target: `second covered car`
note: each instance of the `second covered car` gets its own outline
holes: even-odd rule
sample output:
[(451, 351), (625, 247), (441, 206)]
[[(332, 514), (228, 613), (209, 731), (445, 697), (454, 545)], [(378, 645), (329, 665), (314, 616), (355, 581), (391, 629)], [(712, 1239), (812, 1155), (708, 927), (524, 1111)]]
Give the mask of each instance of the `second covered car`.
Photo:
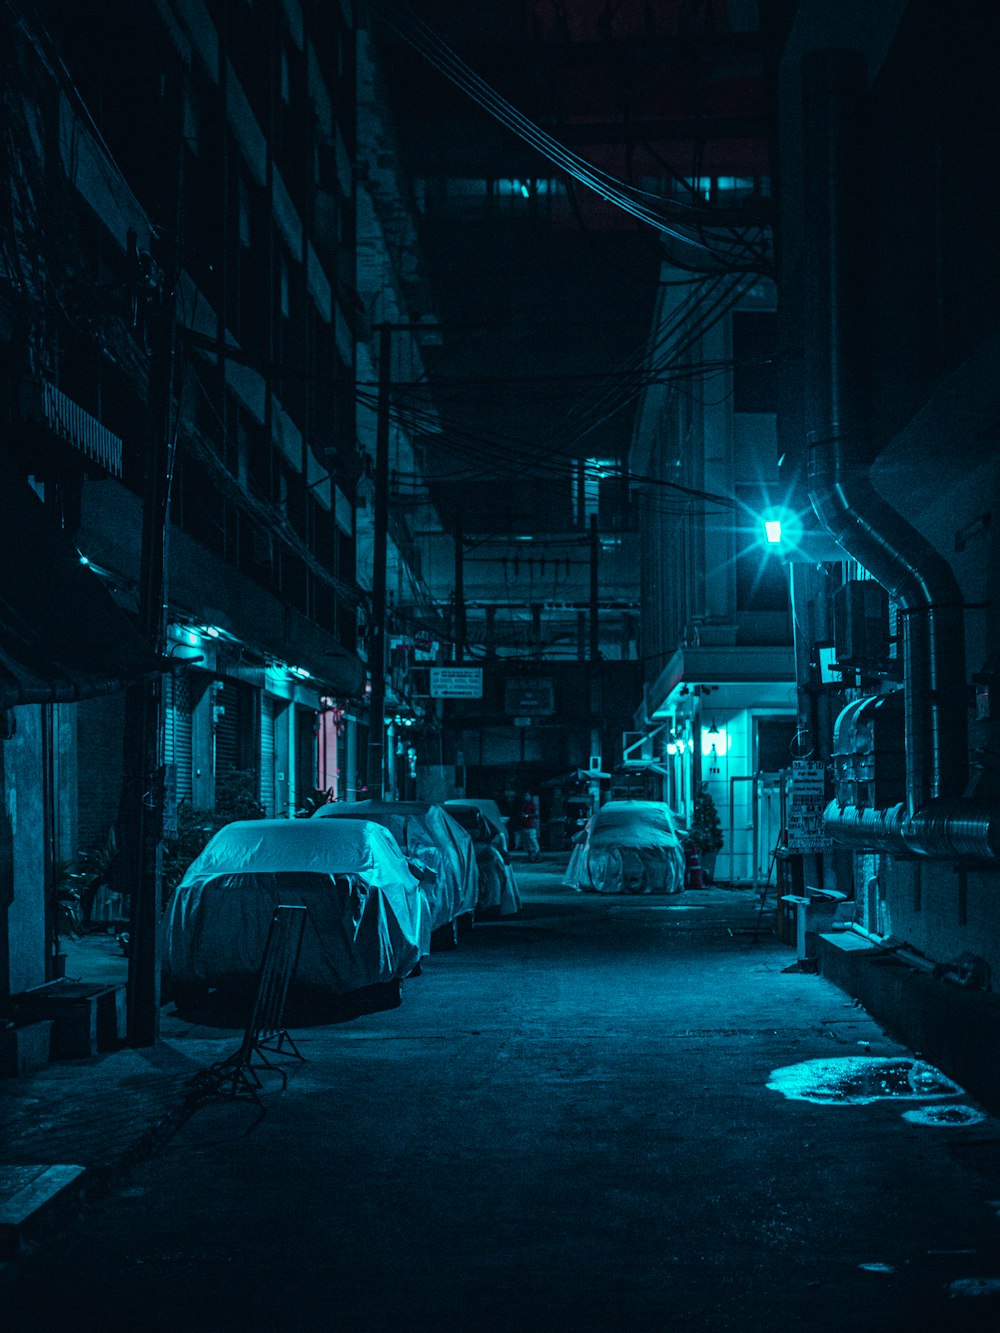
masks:
[(325, 804), (316, 811), (314, 819), (361, 818), (379, 823), (391, 832), (408, 860), (429, 872), (420, 880), (429, 905), (431, 924), (436, 943), (452, 944), (456, 941), (458, 919), (464, 917), (471, 919), (476, 907), (478, 894), (478, 874), (472, 841), (464, 829), (438, 804), (413, 801), (367, 801)]
[(487, 917), (513, 915), (521, 909), (520, 897), (511, 866), (503, 820), (495, 802), (452, 799), (445, 803), (447, 811), (472, 837), (479, 878), (477, 916)]
[(576, 839), (564, 882), (577, 890), (616, 894), (676, 893), (684, 889), (685, 857), (668, 805), (657, 801), (621, 800), (610, 802), (599, 809), (589, 822), (586, 831)]

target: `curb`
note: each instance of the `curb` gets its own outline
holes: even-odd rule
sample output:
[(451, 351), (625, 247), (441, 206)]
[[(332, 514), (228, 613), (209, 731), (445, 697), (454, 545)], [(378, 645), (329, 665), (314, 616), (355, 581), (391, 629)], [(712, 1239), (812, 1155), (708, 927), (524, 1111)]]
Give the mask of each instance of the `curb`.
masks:
[(0, 1167), (0, 1260), (16, 1259), (37, 1227), (49, 1222), (68, 1204), (76, 1200), (83, 1189), (86, 1173), (84, 1166), (70, 1164)]

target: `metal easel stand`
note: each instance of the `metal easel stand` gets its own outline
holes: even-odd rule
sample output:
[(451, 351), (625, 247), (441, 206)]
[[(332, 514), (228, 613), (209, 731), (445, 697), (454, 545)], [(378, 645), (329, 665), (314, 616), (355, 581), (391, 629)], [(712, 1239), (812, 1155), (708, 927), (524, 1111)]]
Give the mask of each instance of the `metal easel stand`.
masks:
[(307, 908), (280, 904), (274, 910), (259, 971), (255, 1002), (239, 1050), (196, 1074), (191, 1081), (195, 1100), (215, 1096), (251, 1100), (264, 1112), (259, 1093), (263, 1085), (258, 1070), (264, 1068), (277, 1072), (281, 1078), (283, 1091), (287, 1086), (287, 1072), (269, 1059), (268, 1055), (290, 1055), (301, 1062), (305, 1060), (284, 1025), (284, 1011), (288, 990), (298, 964)]
[(757, 942), (768, 895), (771, 876), (775, 868), (779, 856), (784, 849), (784, 844), (787, 834), (786, 829), (780, 828), (778, 836), (778, 840), (772, 850), (768, 871), (760, 893), (758, 912), (752, 938), (753, 943)]

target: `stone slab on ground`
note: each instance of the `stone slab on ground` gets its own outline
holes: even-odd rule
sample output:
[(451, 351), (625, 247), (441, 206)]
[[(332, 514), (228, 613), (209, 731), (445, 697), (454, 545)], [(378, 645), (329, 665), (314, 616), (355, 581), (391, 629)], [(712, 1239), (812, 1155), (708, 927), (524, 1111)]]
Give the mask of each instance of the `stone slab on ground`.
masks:
[(0, 1166), (0, 1259), (15, 1257), (32, 1228), (44, 1217), (48, 1218), (56, 1207), (69, 1201), (81, 1186), (85, 1171), (83, 1167), (75, 1164)]

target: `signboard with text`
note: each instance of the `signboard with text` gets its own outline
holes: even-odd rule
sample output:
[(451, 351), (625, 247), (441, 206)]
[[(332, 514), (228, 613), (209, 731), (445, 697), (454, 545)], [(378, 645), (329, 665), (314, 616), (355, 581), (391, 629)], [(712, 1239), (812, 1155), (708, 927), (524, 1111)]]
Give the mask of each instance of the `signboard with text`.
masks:
[(430, 695), (434, 698), (482, 698), (482, 688), (483, 674), (482, 668), (450, 667), (432, 667), (429, 672), (430, 678)]
[(509, 679), (505, 684), (505, 713), (523, 716), (550, 716), (555, 710), (554, 685), (551, 679), (522, 679)]
[(825, 767), (822, 761), (794, 760), (792, 766), (791, 791), (787, 817), (788, 823), (788, 848), (789, 852), (806, 853), (824, 852), (832, 848), (832, 841), (824, 831), (823, 816), (826, 804), (825, 787)]

